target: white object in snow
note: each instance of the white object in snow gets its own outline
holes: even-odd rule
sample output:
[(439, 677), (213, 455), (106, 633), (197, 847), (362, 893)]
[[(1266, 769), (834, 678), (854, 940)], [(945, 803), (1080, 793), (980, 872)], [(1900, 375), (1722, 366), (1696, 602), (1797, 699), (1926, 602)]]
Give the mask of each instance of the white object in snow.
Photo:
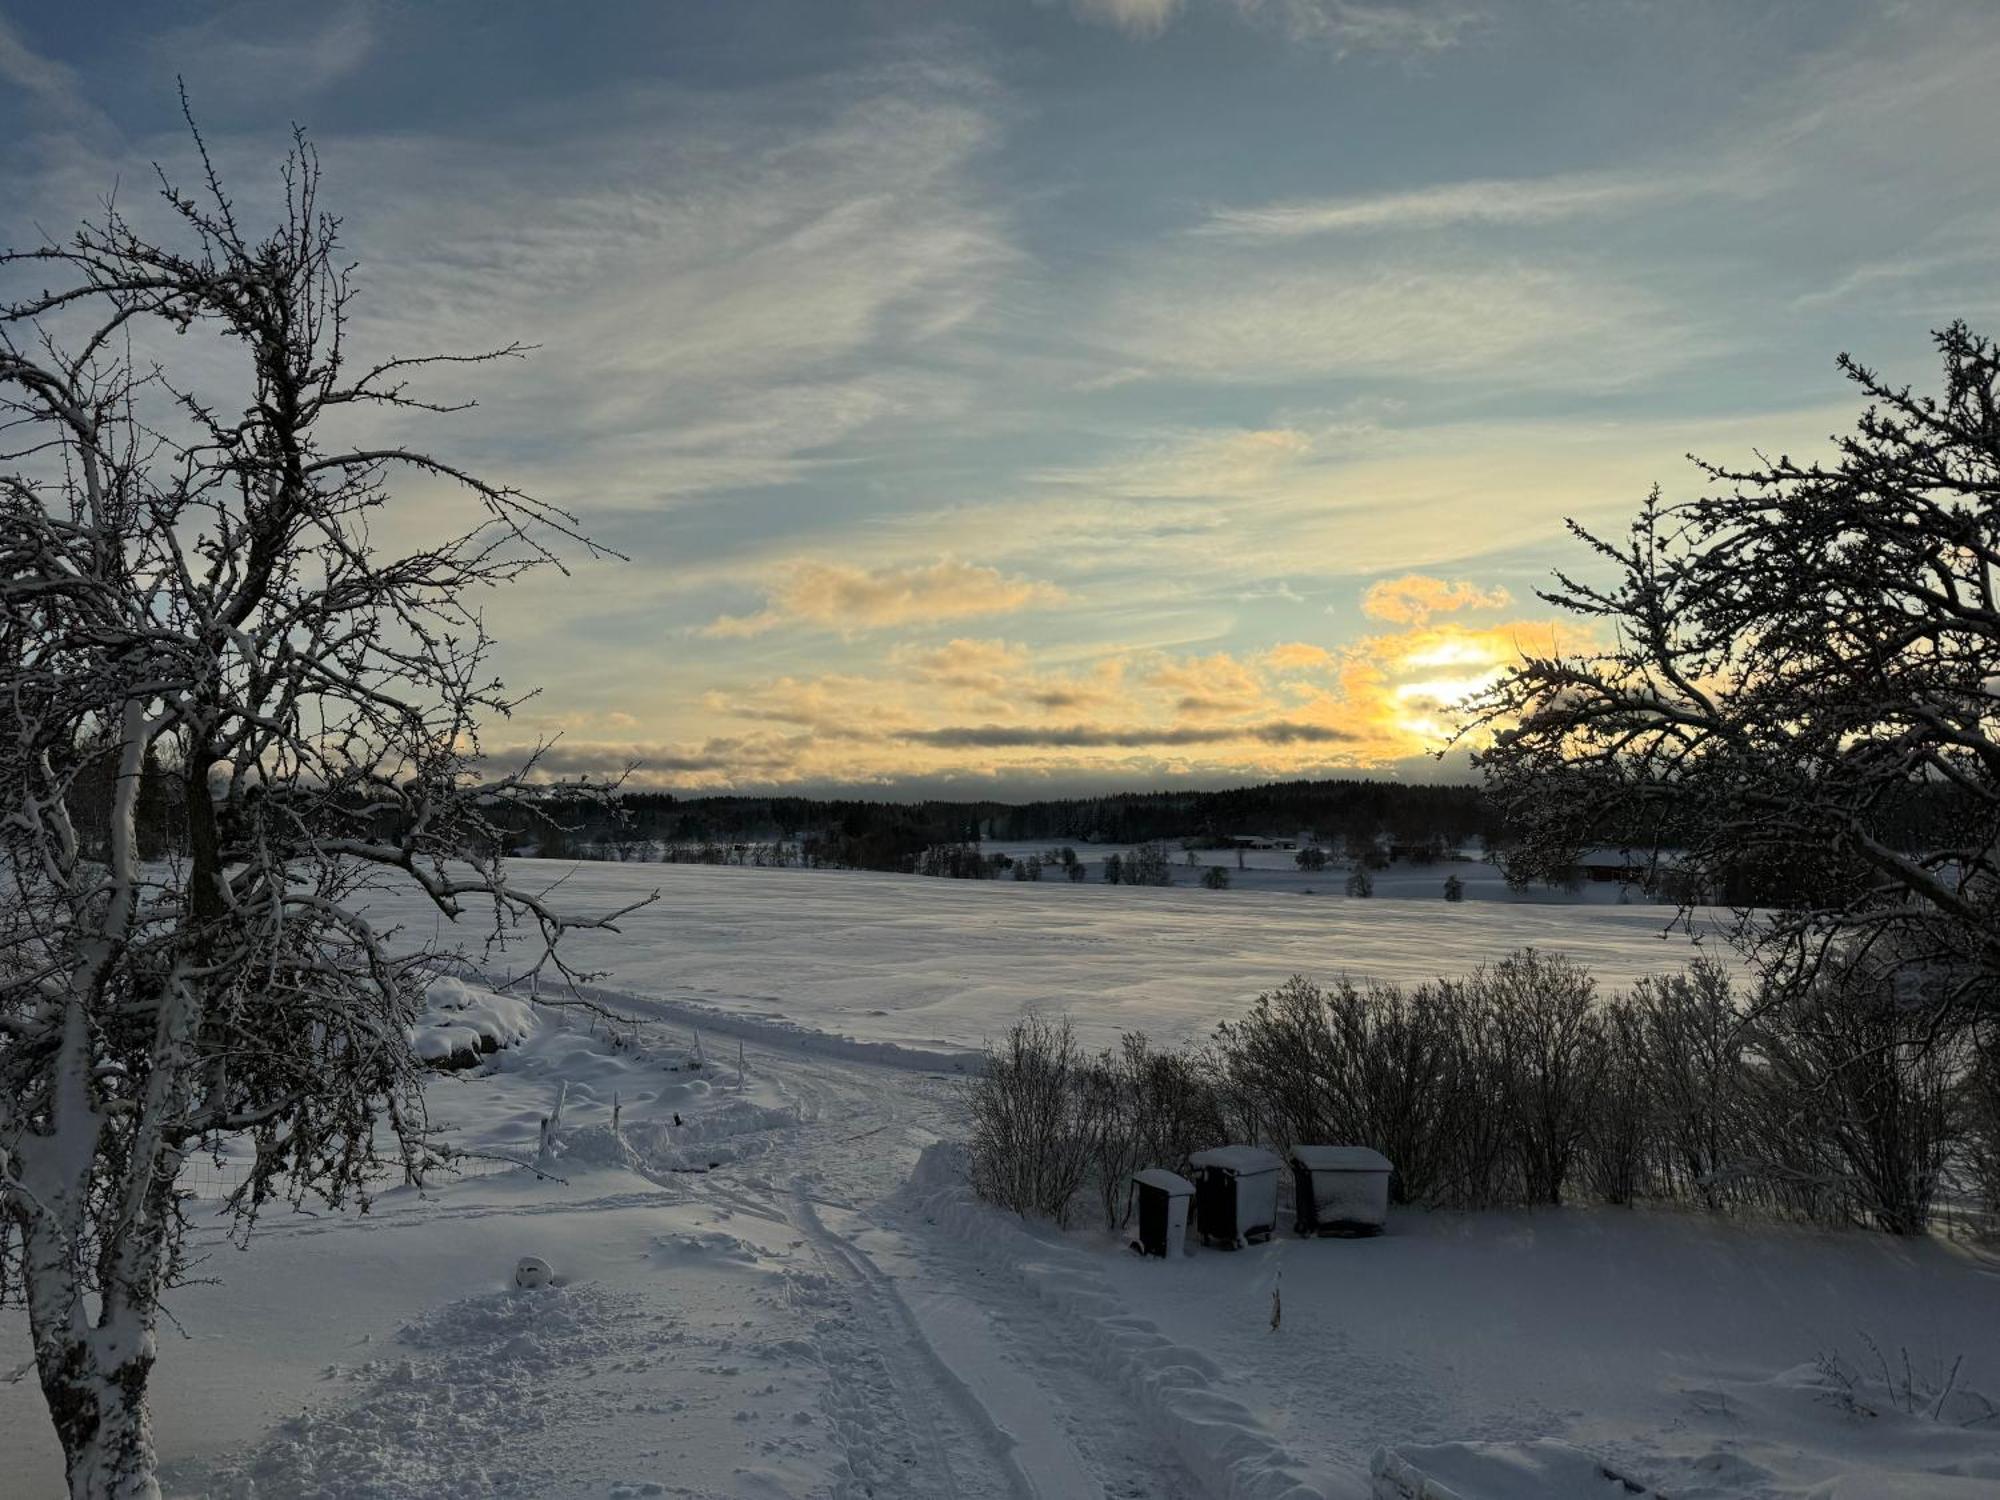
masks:
[(1274, 1153), (1253, 1145), (1233, 1145), (1197, 1152), (1189, 1158), (1196, 1184), (1198, 1221), (1202, 1241), (1233, 1249), (1271, 1236), (1276, 1226), (1277, 1180), (1282, 1163)]
[(1188, 1213), (1196, 1187), (1186, 1179), (1166, 1169), (1148, 1168), (1133, 1174), (1132, 1181), (1138, 1202), (1138, 1235), (1131, 1247), (1142, 1254), (1172, 1259), (1184, 1255)]
[(537, 1289), (548, 1286), (553, 1281), (553, 1270), (547, 1261), (535, 1256), (524, 1256), (518, 1261), (514, 1275), (515, 1286), (520, 1289)]
[(1291, 1150), (1297, 1212), (1297, 1233), (1379, 1233), (1386, 1224), (1391, 1163), (1379, 1153), (1367, 1147), (1299, 1145)]

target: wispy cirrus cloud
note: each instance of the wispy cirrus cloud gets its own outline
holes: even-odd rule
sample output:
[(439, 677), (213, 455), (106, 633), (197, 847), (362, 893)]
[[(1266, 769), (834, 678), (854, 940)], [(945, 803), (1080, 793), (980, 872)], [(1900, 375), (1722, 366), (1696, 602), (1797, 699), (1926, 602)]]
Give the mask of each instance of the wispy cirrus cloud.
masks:
[(1083, 18), (1112, 26), (1131, 35), (1142, 37), (1155, 36), (1164, 31), (1181, 7), (1181, 0), (1074, 0), (1076, 13)]
[(1342, 265), (1292, 261), (1276, 264), (1161, 263), (1111, 300), (1102, 335), (1116, 358), (1158, 377), (1273, 384), (1319, 375), (1387, 376), (1402, 379), (1462, 379), (1505, 370), (1519, 383), (1597, 387), (1653, 378), (1689, 359), (1711, 336), (1670, 315), (1655, 294), (1587, 264), (1430, 261)]
[(1246, 15), (1272, 17), (1294, 42), (1324, 47), (1338, 57), (1358, 53), (1377, 53), (1408, 56), (1439, 52), (1457, 45), (1486, 18), (1485, 8), (1455, 0), (1233, 0)]
[(1564, 174), (1535, 178), (1489, 179), (1448, 183), (1405, 191), (1282, 201), (1255, 206), (1214, 209), (1193, 233), (1251, 240), (1286, 240), (1338, 233), (1428, 231), (1463, 225), (1545, 225), (1576, 218), (1623, 212), (1689, 196), (1750, 191), (1750, 179), (1740, 174), (1687, 174), (1649, 169)]
[[(1320, 48), (1337, 58), (1355, 54), (1423, 55), (1456, 46), (1483, 18), (1483, 10), (1461, 0), (1224, 0), (1226, 7), (1247, 20), (1270, 27), (1296, 45)], [(1183, 0), (1073, 0), (1076, 13), (1084, 19), (1110, 25), (1135, 37), (1148, 38), (1161, 34), (1184, 8)]]
[(226, 100), (232, 110), (267, 100), (292, 102), (325, 89), (355, 73), (369, 58), (376, 44), (374, 6), (366, 0), (350, 0), (346, 4), (285, 10), (268, 7), (224, 6), (187, 25), (167, 31), (155, 43), (156, 54), (186, 80), (194, 99)]

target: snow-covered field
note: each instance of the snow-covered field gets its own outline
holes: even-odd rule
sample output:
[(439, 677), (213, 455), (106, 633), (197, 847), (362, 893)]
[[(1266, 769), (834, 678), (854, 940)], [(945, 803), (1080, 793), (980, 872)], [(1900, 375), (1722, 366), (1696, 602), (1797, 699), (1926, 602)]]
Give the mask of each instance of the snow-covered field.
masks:
[[(382, 1197), (367, 1217), (273, 1216), (241, 1255), (205, 1220), (198, 1283), (176, 1296), (155, 1386), (170, 1496), (439, 1496), (1238, 1497), (1273, 1500), (1371, 1496), (1370, 1466), (1449, 1477), (1463, 1500), (1629, 1496), (1599, 1474), (1604, 1464), (1677, 1500), (2000, 1496), (2000, 1426), (1981, 1396), (2000, 1396), (2000, 1269), (1968, 1247), (1624, 1211), (1396, 1215), (1380, 1240), (1300, 1241), (1144, 1263), (1102, 1233), (1027, 1226), (973, 1202), (962, 1183), (958, 1063), (1025, 1006), (1069, 1008), (1095, 1038), (1137, 1024), (1170, 1038), (1195, 1032), (1294, 969), (1424, 978), (1533, 942), (1587, 958), (1607, 984), (1686, 959), (1660, 909), (935, 881), (815, 872), (583, 865), (562, 889), (580, 907), (661, 886), (661, 901), (580, 950), (637, 1024), (612, 1032), (577, 1013), (532, 1019), (521, 1042), (432, 1084), (432, 1115), (464, 1149), (528, 1156), (560, 1090), (566, 1095), (553, 1179), (520, 1169)], [(0, 1385), (0, 1495), (55, 1494), (60, 1474), (32, 1375)], [(445, 987), (436, 1024), (512, 1029), (513, 1011)], [(560, 1286), (514, 1291), (515, 1260), (532, 1253), (554, 1265)], [(20, 1323), (0, 1321), (0, 1376), (27, 1357)]]
[[(1423, 889), (1425, 895), (1354, 900), (1338, 894), (1342, 873), (1320, 876), (1311, 895), (1290, 889), (1144, 888), (1060, 881), (956, 881), (847, 871), (519, 861), (521, 875), (576, 912), (611, 911), (658, 889), (659, 901), (625, 920), (621, 934), (575, 933), (566, 945), (573, 962), (613, 973), (616, 987), (762, 1021), (787, 1023), (870, 1042), (954, 1052), (979, 1049), (1025, 1008), (1068, 1010), (1093, 1043), (1139, 1028), (1171, 1042), (1202, 1033), (1296, 971), (1323, 978), (1343, 972), (1413, 982), (1462, 973), (1526, 944), (1565, 951), (1591, 966), (1606, 989), (1687, 963), (1699, 950), (1727, 955), (1718, 939), (1696, 949), (1665, 906), (1441, 900), (1442, 866), (1386, 872), (1377, 890)], [(377, 922), (403, 921), (416, 938), (452, 935), (405, 893), (372, 904)], [(1469, 888), (1504, 892), (1490, 866), (1467, 866)], [(485, 960), (498, 973), (523, 960), (516, 952)]]

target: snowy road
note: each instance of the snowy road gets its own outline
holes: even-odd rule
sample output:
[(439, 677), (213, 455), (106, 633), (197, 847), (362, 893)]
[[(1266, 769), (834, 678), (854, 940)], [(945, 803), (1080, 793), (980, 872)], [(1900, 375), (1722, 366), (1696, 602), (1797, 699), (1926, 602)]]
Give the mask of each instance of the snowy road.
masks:
[[(923, 1147), (958, 1133), (957, 1079), (826, 1058), (812, 1050), (746, 1045), (748, 1068), (798, 1103), (799, 1125), (769, 1141), (769, 1158), (783, 1158), (783, 1171), (720, 1172), (695, 1179), (692, 1192), (724, 1213), (779, 1220), (800, 1232), (819, 1263), (810, 1295), (825, 1296), (837, 1313), (825, 1326), (829, 1397), (847, 1470), (836, 1496), (1063, 1499), (1067, 1497), (1156, 1496), (1169, 1500), (1200, 1493), (1182, 1469), (1144, 1437), (1141, 1415), (1062, 1354), (1066, 1333), (1052, 1316), (989, 1284), (983, 1268), (963, 1264), (894, 1203)], [(643, 1013), (651, 1006), (628, 997), (626, 1007)]]

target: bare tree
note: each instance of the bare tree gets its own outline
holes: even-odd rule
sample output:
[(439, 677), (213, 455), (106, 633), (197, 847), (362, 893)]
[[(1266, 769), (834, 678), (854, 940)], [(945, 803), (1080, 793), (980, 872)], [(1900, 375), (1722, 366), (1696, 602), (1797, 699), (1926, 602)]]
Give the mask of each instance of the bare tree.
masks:
[[(510, 881), (501, 854), (509, 805), (535, 797), (530, 768), (482, 778), (477, 724), (514, 706), (488, 667), (488, 639), (469, 596), (585, 542), (565, 513), (416, 449), (372, 439), (368, 420), (453, 409), (416, 395), (407, 382), (426, 368), (520, 354), (386, 358), (360, 368), (346, 346), (352, 290), (315, 155), (301, 134), (285, 162), (275, 228), (250, 233), (197, 136), (204, 188), (189, 195), (160, 175), (173, 243), (148, 239), (112, 205), (69, 239), (0, 259), (16, 286), (41, 286), (0, 303), (0, 686), (6, 714), (0, 761), (0, 1018), (0, 1293), (26, 1302), (37, 1369), (76, 1497), (157, 1495), (146, 1398), (161, 1300), (181, 1268), (180, 1172), (190, 1155), (240, 1135), (255, 1153), (234, 1203), (244, 1222), (271, 1197), (349, 1204), (390, 1164), (418, 1173), (432, 1160), (409, 1030), (429, 961), (369, 924), (355, 898), (381, 879), (411, 881), (448, 917), (484, 902), (498, 923), (529, 928), (545, 964), (571, 921)], [(399, 471), (455, 483), (478, 513), (459, 535), (392, 557), (372, 539)], [(173, 780), (186, 857), (147, 862), (139, 845), (139, 802), (147, 765)], [(146, 349), (199, 350), (164, 335), (214, 335), (238, 386), (228, 399), (200, 390), (193, 356), (171, 374)], [(79, 838), (70, 796), (100, 754), (113, 763), (102, 845)]]
[[(1543, 596), (1603, 632), (1600, 650), (1533, 658), (1496, 684), (1474, 719), (1498, 735), (1479, 759), (1493, 795), (1521, 839), (1505, 854), (1510, 876), (1548, 879), (1599, 838), (1683, 846), (1686, 888), (1745, 908), (1744, 932), (1776, 967), (1813, 968), (1836, 946), (1844, 961), (1926, 970), (1946, 1015), (1994, 1008), (2000, 971), (2000, 351), (1959, 324), (1936, 335), (1945, 377), (1941, 395), (1913, 395), (1843, 355), (1839, 364), (1869, 404), (1826, 464), (1762, 458), (1747, 471), (1702, 464), (1715, 493), (1674, 506), (1653, 495), (1621, 544), (1575, 529), (1612, 576), (1601, 584), (1563, 576)], [(1750, 923), (1749, 907), (1779, 908), (1776, 921)]]

